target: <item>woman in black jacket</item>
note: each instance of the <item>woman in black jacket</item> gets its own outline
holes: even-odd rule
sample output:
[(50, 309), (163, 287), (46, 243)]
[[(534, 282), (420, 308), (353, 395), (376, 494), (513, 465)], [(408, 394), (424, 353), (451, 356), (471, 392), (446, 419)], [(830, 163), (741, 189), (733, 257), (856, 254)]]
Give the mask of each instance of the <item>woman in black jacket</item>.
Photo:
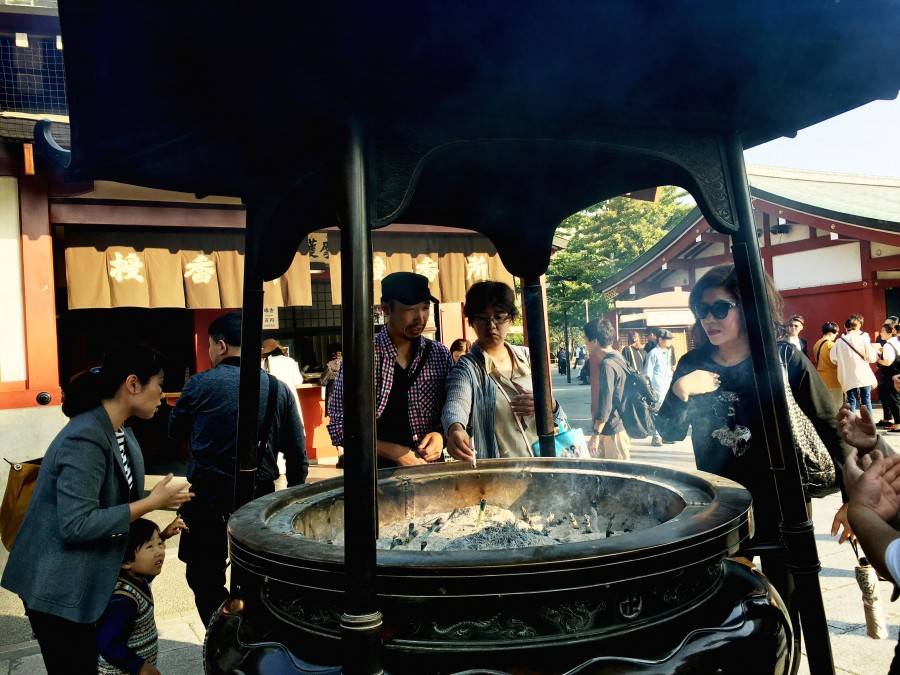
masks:
[[(734, 480), (747, 487), (754, 499), (756, 543), (777, 539), (779, 519), (774, 481), (763, 441), (762, 414), (757, 402), (750, 347), (739, 299), (738, 283), (733, 264), (710, 269), (691, 290), (690, 307), (696, 318), (694, 342), (698, 345), (678, 362), (671, 388), (658, 413), (657, 428), (665, 441), (682, 440), (690, 429), (697, 468)], [(779, 342), (779, 351), (784, 360), (794, 398), (812, 423), (834, 460), (840, 485), (841, 468), (846, 452), (837, 430), (834, 404), (828, 391), (812, 364), (791, 344)], [(776, 333), (781, 334), (781, 298), (767, 277), (767, 289)], [(845, 530), (842, 541), (850, 534), (845, 504), (835, 517), (834, 530), (842, 523)]]

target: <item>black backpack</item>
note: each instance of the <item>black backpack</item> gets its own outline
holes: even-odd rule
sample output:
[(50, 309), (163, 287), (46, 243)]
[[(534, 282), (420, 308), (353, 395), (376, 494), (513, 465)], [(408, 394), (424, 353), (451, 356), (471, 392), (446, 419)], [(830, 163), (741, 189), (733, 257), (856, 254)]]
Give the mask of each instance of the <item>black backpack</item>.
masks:
[(652, 435), (655, 429), (654, 415), (658, 402), (656, 395), (645, 376), (635, 370), (619, 354), (607, 354), (604, 359), (612, 358), (621, 365), (626, 374), (621, 404), (619, 408), (619, 413), (628, 436), (634, 438), (644, 438)]

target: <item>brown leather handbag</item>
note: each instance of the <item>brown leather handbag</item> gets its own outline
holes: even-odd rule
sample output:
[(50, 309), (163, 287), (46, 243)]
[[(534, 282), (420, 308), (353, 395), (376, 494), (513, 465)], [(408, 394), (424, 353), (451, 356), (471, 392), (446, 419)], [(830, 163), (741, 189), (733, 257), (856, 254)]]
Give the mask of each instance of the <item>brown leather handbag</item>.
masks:
[(37, 481), (41, 459), (17, 463), (6, 460), (10, 465), (9, 476), (0, 511), (0, 539), (7, 550), (12, 550), (14, 542), (26, 513)]

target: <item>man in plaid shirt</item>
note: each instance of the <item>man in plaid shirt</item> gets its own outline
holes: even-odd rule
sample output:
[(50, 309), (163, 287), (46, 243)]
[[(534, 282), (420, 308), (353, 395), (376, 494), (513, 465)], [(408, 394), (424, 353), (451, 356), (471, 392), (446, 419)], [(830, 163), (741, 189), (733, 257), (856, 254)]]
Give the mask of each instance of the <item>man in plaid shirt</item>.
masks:
[[(445, 397), (445, 380), (453, 362), (449, 351), (443, 344), (421, 337), (427, 323), (432, 303), (438, 301), (430, 295), (427, 277), (409, 272), (397, 272), (389, 275), (382, 280), (381, 306), (386, 318), (385, 328), (375, 336), (376, 444), (379, 468), (398, 465), (415, 465), (439, 460), (444, 445), (440, 419)], [(343, 368), (348, 364), (344, 359), (326, 410), (330, 418), (328, 429), (333, 445), (344, 446)]]

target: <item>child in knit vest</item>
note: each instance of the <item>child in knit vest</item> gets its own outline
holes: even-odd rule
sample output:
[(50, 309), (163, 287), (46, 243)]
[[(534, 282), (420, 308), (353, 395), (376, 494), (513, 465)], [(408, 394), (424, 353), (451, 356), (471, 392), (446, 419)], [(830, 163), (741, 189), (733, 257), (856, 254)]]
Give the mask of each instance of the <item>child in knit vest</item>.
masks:
[[(156, 666), (158, 650), (158, 634), (154, 616), (154, 606), (150, 583), (161, 571), (165, 555), (165, 545), (159, 529), (153, 522), (145, 519), (137, 519), (131, 524), (125, 558), (110, 601), (97, 625), (98, 654), (98, 675), (161, 675)], [(165, 530), (168, 536), (182, 529), (183, 523), (178, 518)]]

